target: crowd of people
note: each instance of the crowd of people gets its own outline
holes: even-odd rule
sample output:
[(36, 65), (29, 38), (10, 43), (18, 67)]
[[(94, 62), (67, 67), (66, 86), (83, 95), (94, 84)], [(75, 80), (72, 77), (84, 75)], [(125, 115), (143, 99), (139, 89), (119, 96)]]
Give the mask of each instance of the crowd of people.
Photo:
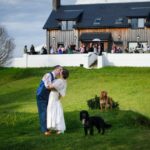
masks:
[(26, 44), (24, 47), (24, 53), (27, 54), (33, 54), (31, 55), (39, 54), (39, 53), (35, 51), (35, 48), (33, 44), (32, 44), (30, 48), (30, 52), (28, 49)]
[(98, 54), (101, 54), (102, 53), (100, 45), (91, 43), (85, 44), (86, 43), (82, 43), (80, 47), (79, 47), (77, 50), (76, 45), (68, 45), (70, 46), (59, 45), (56, 49), (56, 50), (52, 47), (54, 46), (50, 46), (50, 50), (49, 53), (52, 54), (68, 54), (79, 53), (84, 54), (82, 53), (94, 52)]
[[(114, 45), (112, 47), (111, 53), (123, 53), (123, 49), (122, 51), (121, 47)], [(126, 52), (127, 52), (127, 51), (126, 50)]]
[[(92, 43), (81, 43), (80, 47), (78, 48), (77, 49), (76, 45), (67, 45), (69, 46), (60, 45), (56, 48), (55, 48), (52, 46), (51, 45), (49, 51), (46, 46), (41, 46), (43, 47), (39, 50), (41, 51), (36, 51), (34, 45), (32, 44), (29, 50), (27, 47), (27, 45), (24, 46), (24, 53), (33, 55), (38, 54), (71, 54), (78, 53), (82, 54), (84, 53), (93, 52), (97, 54), (98, 55), (102, 55), (102, 52), (105, 52), (104, 47), (99, 43), (94, 43), (90, 42)], [(150, 46), (147, 45), (146, 47), (141, 44), (138, 43), (136, 47), (132, 50), (131, 48), (129, 49), (128, 47), (124, 48), (120, 46), (113, 44), (112, 46), (111, 53), (149, 53), (150, 51)]]
[(26, 44), (24, 47), (24, 53), (33, 55), (38, 54), (68, 54), (79, 53), (83, 54), (84, 53), (93, 52), (99, 55), (101, 55), (103, 51), (101, 48), (100, 44), (94, 43), (82, 43), (80, 47), (77, 49), (76, 45), (67, 45), (69, 46), (59, 45), (56, 49), (52, 46), (51, 45), (49, 51), (46, 46), (43, 46), (40, 51), (37, 52), (35, 49), (34, 45), (32, 44), (29, 50)]

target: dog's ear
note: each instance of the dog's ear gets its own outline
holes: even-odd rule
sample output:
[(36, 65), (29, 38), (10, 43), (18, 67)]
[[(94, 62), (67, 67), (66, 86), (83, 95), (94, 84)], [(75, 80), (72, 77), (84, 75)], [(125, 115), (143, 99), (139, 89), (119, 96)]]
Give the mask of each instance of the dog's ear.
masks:
[(80, 113), (80, 122), (82, 119), (82, 110)]
[(89, 118), (89, 114), (86, 110), (86, 118), (88, 119)]
[(89, 117), (88, 111), (84, 110), (83, 110), (81, 111), (80, 112), (80, 122), (84, 117), (84, 119), (88, 119)]

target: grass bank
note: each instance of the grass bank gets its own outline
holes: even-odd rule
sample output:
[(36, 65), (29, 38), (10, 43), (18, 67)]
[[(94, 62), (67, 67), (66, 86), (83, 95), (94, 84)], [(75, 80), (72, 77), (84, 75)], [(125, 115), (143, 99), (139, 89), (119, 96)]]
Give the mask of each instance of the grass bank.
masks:
[[(100, 149), (105, 150), (125, 150), (142, 149), (147, 150), (150, 146), (149, 142), (150, 136), (149, 128), (150, 108), (150, 103), (149, 99), (150, 95), (150, 68), (121, 68), (107, 67), (102, 69), (92, 70), (88, 70), (83, 68), (69, 67), (70, 75), (66, 97), (62, 100), (65, 116), (67, 130), (64, 135), (56, 136), (54, 133), (51, 137), (46, 137), (41, 134), (39, 130), (38, 117), (35, 96), (35, 92), (43, 74), (52, 70), (48, 68), (33, 69), (35, 68), (28, 69), (0, 68), (0, 142), (0, 150), (5, 149), (18, 150), (22, 149), (26, 150), (30, 149), (37, 150), (53, 149), (58, 150), (62, 149), (67, 150), (96, 150)], [(90, 114), (102, 116), (106, 121), (112, 124), (112, 128), (107, 131), (105, 135), (100, 135), (95, 132), (95, 135), (91, 137), (84, 137), (82, 125), (79, 120), (79, 111), (83, 109), (88, 109), (87, 100), (99, 94), (100, 90), (106, 90), (113, 99), (119, 103), (120, 110), (101, 112), (98, 110), (89, 110)]]

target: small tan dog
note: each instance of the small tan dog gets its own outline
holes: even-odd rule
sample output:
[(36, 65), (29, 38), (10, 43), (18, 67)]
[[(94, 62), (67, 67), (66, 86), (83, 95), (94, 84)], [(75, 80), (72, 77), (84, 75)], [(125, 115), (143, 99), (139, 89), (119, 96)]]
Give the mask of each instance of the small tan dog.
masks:
[(102, 91), (100, 94), (100, 108), (102, 112), (103, 108), (105, 108), (105, 110), (108, 108), (112, 109), (112, 106), (113, 102), (111, 97), (108, 97), (107, 92), (106, 91)]

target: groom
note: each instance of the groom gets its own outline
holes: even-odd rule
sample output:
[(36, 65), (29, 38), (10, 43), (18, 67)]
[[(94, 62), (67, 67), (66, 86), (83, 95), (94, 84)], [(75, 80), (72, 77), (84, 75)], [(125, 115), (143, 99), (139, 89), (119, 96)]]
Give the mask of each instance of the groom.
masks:
[(50, 91), (49, 89), (48, 91), (48, 85), (51, 84), (54, 79), (58, 76), (59, 76), (59, 75), (63, 68), (61, 66), (57, 65), (58, 66), (55, 66), (53, 71), (45, 74), (42, 79), (38, 88), (36, 94), (37, 103), (39, 116), (40, 124), (41, 131), (46, 135), (50, 135), (50, 133), (47, 128), (47, 119), (46, 121), (47, 115), (47, 108), (48, 102)]

